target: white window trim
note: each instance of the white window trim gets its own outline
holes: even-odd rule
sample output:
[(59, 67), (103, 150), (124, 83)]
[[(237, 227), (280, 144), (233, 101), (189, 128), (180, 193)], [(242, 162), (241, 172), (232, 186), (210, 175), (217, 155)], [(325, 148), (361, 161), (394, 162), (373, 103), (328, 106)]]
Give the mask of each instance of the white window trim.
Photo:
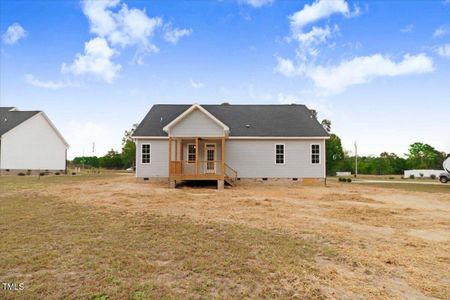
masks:
[[(195, 148), (196, 144), (194, 143), (187, 143), (186, 146), (186, 160), (188, 164), (195, 164), (195, 158), (194, 161), (189, 161), (189, 145), (193, 145)], [(195, 149), (196, 152), (199, 150)]]
[[(274, 152), (275, 158), (274, 156), (275, 165), (285, 165), (286, 161), (286, 145), (283, 143), (276, 143), (274, 147)], [(277, 163), (277, 145), (283, 145), (283, 163)]]
[[(315, 143), (311, 143), (310, 146), (310, 164), (313, 165), (321, 165), (322, 163), (321, 157), (322, 153), (321, 144)], [(313, 163), (312, 156), (313, 155), (312, 150), (312, 146), (314, 145), (318, 145), (319, 147), (319, 162), (317, 163)]]
[[(152, 148), (151, 143), (142, 143), (140, 148), (141, 164), (151, 164), (152, 152)], [(149, 145), (149, 151), (150, 149), (149, 156), (149, 162), (143, 162), (143, 146), (145, 145)]]

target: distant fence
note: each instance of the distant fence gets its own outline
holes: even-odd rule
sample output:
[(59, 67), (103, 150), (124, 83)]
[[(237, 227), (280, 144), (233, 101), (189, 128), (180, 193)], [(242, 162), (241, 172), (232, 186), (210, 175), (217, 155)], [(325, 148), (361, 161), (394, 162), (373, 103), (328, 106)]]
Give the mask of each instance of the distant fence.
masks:
[(441, 174), (446, 172), (443, 170), (435, 170), (423, 169), (421, 170), (405, 170), (404, 172), (404, 176), (405, 178), (409, 178), (412, 175), (417, 178), (425, 177), (428, 178), (432, 176), (433, 175), (437, 177)]

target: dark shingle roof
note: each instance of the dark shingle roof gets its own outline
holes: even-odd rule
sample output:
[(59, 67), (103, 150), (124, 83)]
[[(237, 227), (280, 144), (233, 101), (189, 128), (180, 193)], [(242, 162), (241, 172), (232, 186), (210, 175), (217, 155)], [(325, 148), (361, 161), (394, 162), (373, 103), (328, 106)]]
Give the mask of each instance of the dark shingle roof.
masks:
[(40, 113), (40, 111), (23, 111), (11, 110), (15, 108), (11, 107), (0, 107), (0, 137), (4, 134), (9, 131), (38, 113)]
[[(327, 137), (328, 134), (319, 123), (311, 114), (308, 108), (303, 105), (200, 105), (206, 110), (230, 128), (230, 136), (275, 137)], [(134, 132), (133, 136), (167, 136), (167, 133), (163, 131), (163, 127), (165, 126), (190, 107), (192, 105), (171, 105), (159, 104), (153, 106)]]

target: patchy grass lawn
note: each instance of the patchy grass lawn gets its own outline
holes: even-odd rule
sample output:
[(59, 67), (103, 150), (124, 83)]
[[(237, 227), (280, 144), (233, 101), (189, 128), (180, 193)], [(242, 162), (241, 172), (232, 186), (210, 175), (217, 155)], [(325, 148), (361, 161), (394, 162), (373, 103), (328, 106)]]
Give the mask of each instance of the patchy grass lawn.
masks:
[[(144, 212), (131, 215), (124, 212), (107, 210), (64, 201), (63, 197), (47, 196), (35, 191), (47, 184), (58, 184), (62, 182), (75, 180), (72, 184), (79, 183), (90, 178), (48, 177), (38, 183), (27, 177), (21, 182), (15, 178), (8, 178), (4, 184), (8, 191), (15, 186), (20, 192), (0, 196), (0, 229), (3, 234), (0, 246), (0, 278), (2, 282), (24, 283), (25, 289), (19, 292), (1, 291), (1, 299), (20, 297), (24, 299), (43, 298), (92, 298), (104, 296), (113, 299), (182, 298), (186, 297), (201, 298), (217, 297), (221, 298), (270, 297), (294, 297), (321, 298), (321, 292), (311, 286), (311, 275), (316, 271), (312, 262), (313, 257), (322, 251), (317, 246), (290, 235), (238, 225), (230, 225), (214, 223), (199, 224), (186, 217), (158, 215)], [(33, 189), (22, 190), (23, 185)]]
[(1, 239), (0, 282), (25, 284), (25, 290), (15, 292), (0, 290), (0, 299), (71, 298), (96, 299), (224, 298), (375, 299), (423, 299), (430, 297), (446, 299), (450, 298), (450, 194), (421, 192), (357, 184), (330, 183), (328, 187), (303, 187), (299, 185), (273, 186), (269, 184), (244, 184), (222, 191), (200, 188), (167, 189), (165, 184), (140, 182), (130, 175), (107, 173), (92, 175), (34, 177), (0, 176), (0, 223)]

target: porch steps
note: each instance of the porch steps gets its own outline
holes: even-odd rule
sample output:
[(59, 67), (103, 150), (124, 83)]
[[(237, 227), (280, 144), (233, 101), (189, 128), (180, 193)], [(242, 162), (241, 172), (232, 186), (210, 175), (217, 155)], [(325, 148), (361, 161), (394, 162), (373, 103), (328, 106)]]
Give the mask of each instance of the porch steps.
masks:
[(224, 181), (230, 185), (231, 186), (235, 186), (235, 180), (233, 178), (226, 176), (224, 179)]

